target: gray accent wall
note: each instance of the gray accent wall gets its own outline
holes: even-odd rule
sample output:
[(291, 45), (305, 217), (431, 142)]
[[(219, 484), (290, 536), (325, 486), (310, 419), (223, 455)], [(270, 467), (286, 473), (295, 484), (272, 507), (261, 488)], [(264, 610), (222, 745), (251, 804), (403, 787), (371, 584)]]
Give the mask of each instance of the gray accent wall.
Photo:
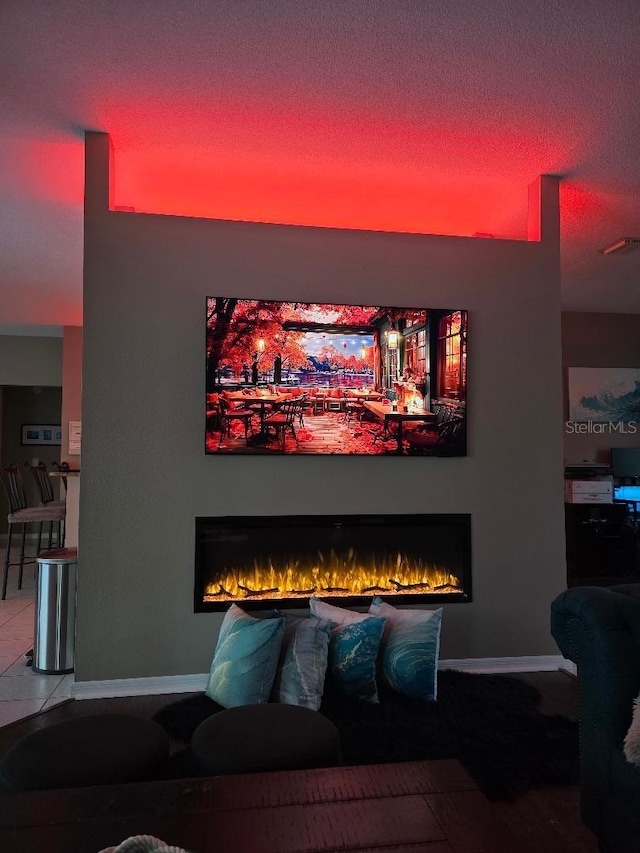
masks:
[(0, 385), (33, 386), (62, 386), (62, 337), (14, 335), (0, 335)]
[[(200, 515), (459, 512), (472, 514), (474, 601), (445, 607), (441, 654), (447, 658), (556, 654), (549, 632), (549, 603), (565, 584), (562, 485), (562, 411), (559, 262), (557, 237), (538, 242), (499, 241), (227, 222), (108, 211), (108, 136), (88, 133), (84, 299), (83, 424), (76, 674), (77, 681), (198, 673), (208, 671), (222, 614), (193, 614), (194, 518)], [(469, 456), (461, 458), (205, 456), (205, 297), (209, 295), (272, 299), (463, 308), (469, 310)], [(557, 184), (543, 180), (541, 185), (552, 236), (557, 232)]]

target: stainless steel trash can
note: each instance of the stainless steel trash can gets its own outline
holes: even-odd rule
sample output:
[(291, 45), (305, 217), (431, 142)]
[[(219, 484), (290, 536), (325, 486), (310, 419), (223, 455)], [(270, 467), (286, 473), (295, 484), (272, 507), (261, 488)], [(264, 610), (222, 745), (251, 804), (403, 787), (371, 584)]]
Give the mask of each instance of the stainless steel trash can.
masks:
[(35, 672), (47, 674), (58, 674), (74, 672), (77, 556), (77, 549), (61, 549), (41, 552), (37, 559), (34, 641), (32, 668)]

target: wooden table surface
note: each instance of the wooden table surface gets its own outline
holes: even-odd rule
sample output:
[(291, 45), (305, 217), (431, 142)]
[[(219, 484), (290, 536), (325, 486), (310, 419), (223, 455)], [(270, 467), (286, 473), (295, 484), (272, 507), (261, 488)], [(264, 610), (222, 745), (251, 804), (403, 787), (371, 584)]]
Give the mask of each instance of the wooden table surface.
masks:
[(426, 410), (418, 411), (405, 412), (399, 409), (393, 410), (392, 405), (378, 402), (365, 400), (363, 403), (364, 407), (378, 417), (383, 420), (386, 432), (388, 422), (397, 422), (397, 432), (396, 437), (397, 445), (396, 454), (403, 454), (403, 423), (407, 421), (435, 421), (438, 416), (434, 413)]
[(533, 853), (532, 847), (521, 838), (514, 838), (458, 761), (444, 760), (189, 779), (4, 795), (0, 797), (0, 850), (7, 853), (95, 853), (132, 835), (149, 834), (194, 853), (325, 853), (344, 851), (400, 853)]
[(406, 412), (400, 409), (393, 410), (392, 404), (385, 404), (375, 401), (364, 401), (364, 406), (378, 417), (382, 419), (389, 420), (403, 421), (420, 420), (426, 421), (435, 420), (437, 416), (435, 413), (425, 410)]
[(384, 399), (384, 395), (380, 392), (374, 391), (367, 391), (360, 389), (356, 389), (354, 390), (347, 390), (345, 393), (348, 398), (352, 398), (360, 400), (379, 400)]

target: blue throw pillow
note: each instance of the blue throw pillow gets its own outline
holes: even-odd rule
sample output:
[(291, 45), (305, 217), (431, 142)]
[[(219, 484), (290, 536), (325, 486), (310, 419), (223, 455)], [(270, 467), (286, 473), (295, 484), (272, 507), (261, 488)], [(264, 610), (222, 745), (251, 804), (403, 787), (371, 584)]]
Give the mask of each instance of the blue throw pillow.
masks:
[(208, 697), (226, 708), (244, 705), (266, 703), (270, 695), (274, 679), (284, 632), (284, 617), (261, 619), (251, 616), (232, 603), (223, 620), (218, 639), (205, 692)]
[(437, 696), (437, 673), (442, 615), (442, 607), (434, 611), (414, 610), (400, 610), (384, 602), (376, 595), (369, 609), (370, 613), (387, 618), (381, 648), (380, 665), (383, 678), (391, 688), (402, 694), (427, 701), (435, 700)]
[(332, 623), (321, 619), (314, 619), (285, 615), (284, 637), (272, 693), (272, 701), (301, 706), (317, 711), (320, 707), (323, 693), (328, 660), (328, 652)]
[(339, 692), (348, 697), (378, 703), (378, 696), (376, 678), (376, 663), (385, 623), (385, 619), (332, 606), (311, 597), (310, 604), (312, 617), (328, 619), (334, 623), (329, 648), (329, 668), (332, 680)]

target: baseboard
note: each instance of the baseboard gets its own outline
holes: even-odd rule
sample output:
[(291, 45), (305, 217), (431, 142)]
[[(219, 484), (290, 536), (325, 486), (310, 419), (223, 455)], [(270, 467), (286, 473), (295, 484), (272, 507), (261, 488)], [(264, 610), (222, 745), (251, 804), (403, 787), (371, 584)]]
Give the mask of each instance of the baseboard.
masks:
[(559, 670), (569, 675), (576, 677), (578, 673), (577, 669), (577, 665), (573, 662), (567, 659), (563, 659), (561, 665), (559, 666)]
[(528, 672), (544, 672), (565, 669), (570, 671), (574, 664), (559, 655), (551, 655), (547, 656), (529, 656), (494, 658), (452, 659), (439, 661), (439, 669), (455, 669), (460, 671), (481, 673), (486, 674)]
[(113, 698), (119, 697), (170, 694), (177, 693), (202, 692), (205, 688), (208, 674), (191, 674), (187, 675), (148, 677), (110, 680), (75, 682), (71, 688), (71, 697), (77, 699)]
[(119, 697), (170, 694), (177, 693), (200, 692), (205, 689), (208, 674), (191, 674), (187, 675), (148, 677), (124, 679), (75, 682), (71, 688), (71, 697), (77, 699), (112, 698)]
[[(76, 682), (71, 687), (71, 697), (77, 700), (200, 692), (205, 689), (208, 675), (200, 674)], [(537, 672), (563, 670), (571, 671), (572, 664), (560, 656), (530, 656), (525, 657), (461, 659), (440, 660), (439, 669), (454, 669), (462, 671), (480, 673)]]

